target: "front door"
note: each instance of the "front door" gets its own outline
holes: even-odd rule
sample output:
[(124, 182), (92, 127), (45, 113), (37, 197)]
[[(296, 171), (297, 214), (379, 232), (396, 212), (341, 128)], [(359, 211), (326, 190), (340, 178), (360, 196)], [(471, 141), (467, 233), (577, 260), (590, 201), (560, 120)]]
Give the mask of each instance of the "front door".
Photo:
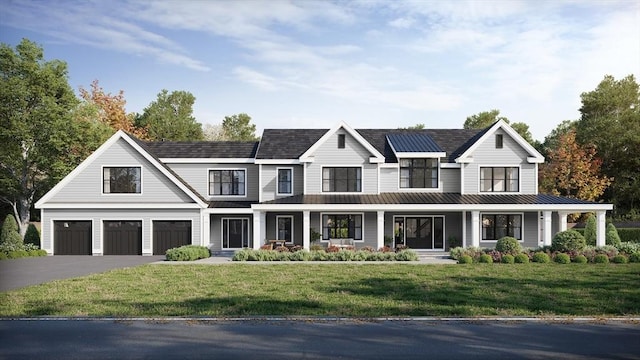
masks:
[(406, 217), (395, 217), (394, 222), (395, 240), (395, 244), (399, 245), (403, 244), (412, 249), (444, 250), (444, 217), (440, 216), (408, 216)]
[(245, 247), (249, 247), (249, 219), (245, 218), (225, 218), (223, 221), (223, 248), (228, 249), (240, 249)]

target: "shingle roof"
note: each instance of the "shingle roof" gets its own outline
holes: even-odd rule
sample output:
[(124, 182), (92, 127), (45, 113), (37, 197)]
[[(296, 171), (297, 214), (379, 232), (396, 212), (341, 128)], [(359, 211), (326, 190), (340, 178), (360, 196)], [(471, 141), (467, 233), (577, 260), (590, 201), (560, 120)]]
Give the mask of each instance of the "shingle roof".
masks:
[(210, 142), (166, 142), (149, 142), (145, 143), (148, 149), (152, 152), (159, 158), (254, 158), (258, 147), (259, 142), (230, 142), (226, 141)]
[(264, 129), (259, 148), (257, 152), (256, 159), (297, 159), (310, 147), (320, 139), (330, 129)]
[(438, 152), (443, 152), (442, 148), (427, 134), (423, 132), (415, 133), (391, 134), (387, 135), (388, 141), (396, 152), (403, 152), (420, 153), (431, 152), (429, 153)]
[(384, 205), (401, 204), (414, 205), (425, 204), (470, 205), (478, 204), (483, 205), (506, 205), (510, 204), (523, 205), (582, 205), (597, 204), (592, 202), (543, 194), (487, 195), (448, 193), (382, 193), (378, 195), (358, 194), (299, 195), (277, 199), (272, 201), (264, 202), (264, 204), (317, 204), (322, 205), (341, 204), (350, 205), (361, 204)]

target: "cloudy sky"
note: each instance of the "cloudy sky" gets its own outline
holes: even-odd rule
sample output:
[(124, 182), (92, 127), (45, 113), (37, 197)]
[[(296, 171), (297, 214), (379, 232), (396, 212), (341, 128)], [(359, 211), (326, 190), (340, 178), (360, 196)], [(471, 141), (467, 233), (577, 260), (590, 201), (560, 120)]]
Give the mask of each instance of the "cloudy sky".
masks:
[(87, 88), (95, 78), (108, 93), (124, 90), (128, 112), (142, 112), (161, 89), (190, 91), (197, 97), (193, 113), (200, 123), (220, 123), (225, 115), (247, 112), (259, 129), (290, 127), (332, 127), (342, 120), (357, 128), (402, 127), (421, 123), (434, 128), (460, 128), (467, 116), (495, 108), (512, 121), (529, 123), (535, 139), (541, 140), (562, 120), (579, 118), (580, 93), (594, 89), (606, 73), (619, 78), (632, 74), (640, 78), (640, 2), (636, 0), (568, 1), (316, 1), (120, 1), (56, 1), (0, 0), (0, 42), (14, 46), (25, 37), (43, 46), (46, 58), (67, 61), (71, 86)]

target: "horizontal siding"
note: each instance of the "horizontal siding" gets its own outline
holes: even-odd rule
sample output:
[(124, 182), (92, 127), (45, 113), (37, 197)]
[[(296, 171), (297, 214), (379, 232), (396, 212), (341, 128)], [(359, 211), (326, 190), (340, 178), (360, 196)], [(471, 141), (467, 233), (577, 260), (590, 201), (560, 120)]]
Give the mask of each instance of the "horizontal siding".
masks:
[(152, 254), (152, 227), (151, 225), (153, 220), (192, 220), (192, 244), (197, 245), (201, 244), (201, 219), (199, 210), (189, 210), (169, 209), (165, 210), (155, 209), (142, 209), (138, 210), (124, 209), (112, 209), (106, 210), (102, 209), (76, 210), (48, 209), (42, 212), (42, 248), (48, 250), (53, 249), (53, 221), (60, 220), (92, 220), (92, 246), (95, 254), (101, 254), (104, 248), (102, 242), (101, 225), (103, 220), (138, 221), (142, 220), (143, 254)]
[(449, 193), (460, 193), (460, 169), (456, 169), (440, 168), (440, 187), (442, 192)]
[(399, 183), (398, 168), (388, 168), (384, 167), (380, 169), (380, 192), (397, 192), (399, 189)]
[[(231, 201), (258, 201), (259, 182), (258, 179), (259, 174), (258, 165), (250, 164), (224, 164), (202, 163), (192, 163), (188, 164), (180, 163), (169, 163), (168, 166), (205, 198), (210, 200)], [(236, 196), (218, 197), (211, 197), (208, 195), (209, 187), (208, 178), (209, 180), (208, 169), (246, 169), (247, 197)]]
[(222, 250), (222, 218), (244, 218), (249, 219), (249, 247), (251, 247), (253, 243), (253, 217), (250, 215), (228, 214), (230, 215), (219, 215), (210, 215), (210, 237), (209, 242), (204, 244), (206, 246), (212, 251), (218, 252)]
[[(120, 139), (89, 164), (50, 199), (49, 203), (115, 203), (177, 203), (194, 202), (188, 196), (154, 166), (124, 140)], [(141, 166), (141, 194), (103, 194), (103, 166)]]
[(262, 165), (261, 177), (262, 195), (262, 201), (268, 201), (292, 195), (277, 195), (277, 168), (293, 168), (293, 195), (299, 194), (303, 194), (303, 167), (299, 165)]

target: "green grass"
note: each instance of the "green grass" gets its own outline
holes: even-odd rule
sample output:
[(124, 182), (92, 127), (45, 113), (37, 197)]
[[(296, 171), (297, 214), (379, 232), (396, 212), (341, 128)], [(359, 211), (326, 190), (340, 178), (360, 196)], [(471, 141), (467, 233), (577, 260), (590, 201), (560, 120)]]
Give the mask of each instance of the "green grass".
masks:
[(297, 315), (369, 317), (390, 316), (542, 316), (554, 315), (575, 316), (616, 316), (640, 314), (640, 264), (617, 265), (613, 264), (526, 264), (426, 265), (387, 263), (383, 264), (238, 264), (214, 266), (210, 265), (147, 265), (45, 284), (0, 294), (0, 317), (53, 315), (58, 316), (208, 316)]

